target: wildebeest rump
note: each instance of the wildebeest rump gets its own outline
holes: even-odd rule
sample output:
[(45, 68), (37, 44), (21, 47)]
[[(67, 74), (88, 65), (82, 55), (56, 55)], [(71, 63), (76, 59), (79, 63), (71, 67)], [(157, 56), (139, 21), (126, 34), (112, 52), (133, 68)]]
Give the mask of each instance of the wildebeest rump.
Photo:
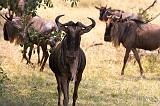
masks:
[(109, 21), (108, 19), (109, 26), (111, 25), (110, 31), (108, 36), (107, 34), (106, 36), (111, 37), (111, 41), (113, 42), (114, 46), (119, 46), (122, 42), (122, 44), (126, 49), (123, 66), (122, 68), (121, 75), (124, 75), (124, 69), (129, 56), (130, 51), (133, 51), (135, 58), (139, 65), (140, 71), (141, 76), (143, 76), (143, 69), (140, 62), (140, 58), (136, 49), (137, 48), (147, 50), (154, 50), (160, 47), (160, 25), (153, 24), (147, 23), (149, 24), (140, 23), (133, 21), (130, 20), (122, 22), (114, 22), (112, 21), (112, 17), (110, 17)]
[(76, 100), (78, 96), (78, 87), (80, 83), (82, 76), (82, 74), (86, 64), (86, 59), (85, 55), (83, 51), (80, 47), (81, 35), (88, 32), (95, 26), (95, 22), (93, 19), (89, 18), (92, 22), (92, 24), (88, 26), (86, 26), (79, 22), (75, 23), (72, 21), (67, 22), (69, 23), (61, 24), (58, 19), (64, 15), (61, 15), (56, 17), (55, 21), (60, 30), (64, 31), (66, 34), (62, 41), (54, 50), (51, 54), (49, 58), (49, 65), (51, 69), (55, 74), (58, 86), (57, 88), (58, 92), (58, 106), (60, 106), (60, 104), (61, 98), (60, 100), (61, 91), (63, 92), (64, 96), (63, 104), (64, 106), (68, 106), (69, 98), (69, 84), (71, 80), (75, 80), (74, 90), (73, 97), (73, 106), (75, 106)]

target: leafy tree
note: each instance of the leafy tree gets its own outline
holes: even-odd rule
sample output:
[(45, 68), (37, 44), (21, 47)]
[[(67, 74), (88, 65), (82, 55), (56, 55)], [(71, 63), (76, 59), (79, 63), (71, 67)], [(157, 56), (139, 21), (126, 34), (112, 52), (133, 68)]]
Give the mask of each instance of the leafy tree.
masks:
[(157, 0), (154, 0), (152, 4), (147, 7), (146, 9), (140, 8), (139, 9), (138, 15), (142, 17), (143, 21), (146, 23), (150, 22), (156, 18), (160, 15), (160, 13), (159, 13), (155, 16), (154, 17), (149, 14), (148, 11), (150, 8), (154, 7), (154, 6), (157, 2)]
[[(28, 15), (32, 14), (35, 15), (36, 13), (37, 8), (39, 7), (39, 9), (42, 5), (44, 8), (49, 7), (53, 7), (53, 5), (51, 1), (52, 0), (23, 0), (26, 1), (24, 10), (24, 14)], [(18, 4), (19, 0), (0, 0), (0, 10), (4, 9), (2, 8), (7, 8), (12, 10), (13, 11), (18, 11)]]
[[(71, 3), (71, 7), (77, 6), (77, 3), (81, 1), (79, 0), (70, 0), (70, 1)], [(69, 0), (65, 0), (65, 1), (69, 1)]]

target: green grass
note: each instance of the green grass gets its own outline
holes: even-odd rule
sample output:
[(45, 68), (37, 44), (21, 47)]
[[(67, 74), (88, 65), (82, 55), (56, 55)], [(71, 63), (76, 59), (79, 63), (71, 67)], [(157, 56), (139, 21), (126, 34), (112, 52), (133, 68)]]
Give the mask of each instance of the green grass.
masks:
[[(85, 52), (87, 58), (87, 62), (86, 67), (83, 74), (83, 78), (79, 87), (79, 96), (77, 102), (77, 106), (158, 106), (160, 103), (160, 55), (149, 55), (141, 57), (141, 61), (146, 77), (146, 79), (139, 78), (139, 68), (137, 63), (134, 63), (135, 59), (131, 59), (127, 64), (124, 78), (121, 78), (120, 71), (122, 67), (124, 52), (124, 48), (122, 47), (115, 49), (111, 43), (107, 43), (103, 41), (103, 37), (105, 28), (105, 23), (100, 22), (98, 18), (100, 12), (94, 8), (95, 5), (99, 5), (101, 3), (104, 5), (112, 6), (114, 8), (119, 8), (125, 10), (132, 11), (131, 7), (145, 7), (152, 1), (136, 0), (131, 2), (130, 0), (124, 0), (124, 3), (120, 0), (105, 1), (105, 3), (101, 2), (97, 0), (88, 0), (90, 1), (83, 0), (79, 3), (79, 7), (71, 8), (69, 4), (63, 4), (62, 5), (63, 1), (54, 0), (54, 9), (42, 10), (41, 8), (38, 12), (43, 18), (47, 19), (51, 19), (55, 18), (58, 14), (66, 14), (62, 19), (62, 23), (72, 20), (76, 22), (77, 20), (80, 21), (86, 25), (90, 25), (90, 21), (85, 17), (92, 17), (96, 22), (96, 27), (90, 32), (82, 36), (81, 45)], [(31, 61), (35, 64), (35, 69), (30, 66), (26, 65), (25, 61), (21, 62), (22, 55), (20, 51), (21, 48), (3, 40), (2, 31), (0, 31), (0, 67), (3, 69), (3, 73), (0, 73), (0, 77), (5, 76), (0, 83), (0, 106), (57, 106), (57, 86), (56, 81), (54, 75), (49, 68), (48, 61), (45, 67), (44, 72), (39, 72), (39, 67), (36, 65), (37, 61), (37, 55), (33, 55), (32, 59)], [(71, 81), (70, 88), (70, 106), (72, 102), (73, 84)], [(85, 49), (94, 43), (98, 43), (103, 42), (103, 45)], [(155, 13), (159, 10), (158, 5), (150, 11)], [(157, 18), (154, 22), (158, 23), (159, 19)], [(133, 12), (137, 11), (133, 9)]]
[[(145, 106), (158, 105), (160, 98), (160, 92), (159, 88), (160, 84), (159, 79), (160, 81), (159, 76), (153, 75), (153, 76), (150, 74), (158, 74), (158, 68), (157, 68), (152, 72), (148, 72), (145, 74), (150, 75), (145, 79), (141, 79), (137, 77), (139, 76), (133, 76), (135, 75), (131, 74), (126, 75), (124, 79), (121, 79), (120, 76), (103, 76), (103, 75), (105, 71), (103, 70), (98, 70), (102, 72), (99, 73), (97, 72), (90, 74), (86, 72), (90, 70), (85, 70), (82, 81), (79, 88), (79, 97), (77, 101), (78, 106)], [(49, 70), (51, 69), (46, 68), (44, 73), (43, 71), (42, 73), (37, 70), (28, 70), (27, 74), (23, 74), (24, 72), (25, 71), (19, 72), (18, 70), (17, 74), (14, 75), (10, 78), (6, 82), (4, 78), (3, 88), (3, 92), (1, 92), (0, 99), (0, 106), (52, 106), (56, 106), (57, 104), (57, 97), (56, 82), (54, 76), (54, 74)], [(131, 60), (126, 69), (126, 71), (133, 71), (133, 69), (139, 70), (137, 66), (131, 67), (133, 66), (129, 66), (135, 64)], [(73, 86), (74, 82), (71, 82), (70, 87), (70, 106), (72, 102), (72, 100)], [(151, 56), (148, 57), (145, 57), (143, 61), (151, 61), (150, 60), (150, 58), (155, 58)], [(8, 75), (10, 71), (4, 70), (5, 75)], [(153, 62), (156, 64), (160, 60)], [(150, 63), (146, 62), (146, 65)], [(147, 69), (148, 67), (151, 65), (148, 65)], [(103, 78), (106, 77), (105, 79)]]

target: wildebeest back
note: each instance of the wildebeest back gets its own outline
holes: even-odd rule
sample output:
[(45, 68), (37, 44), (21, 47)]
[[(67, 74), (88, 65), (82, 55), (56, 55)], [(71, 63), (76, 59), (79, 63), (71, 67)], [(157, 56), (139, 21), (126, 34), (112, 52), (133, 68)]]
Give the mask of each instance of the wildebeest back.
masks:
[(154, 50), (159, 47), (160, 43), (160, 25), (152, 24), (141, 24), (139, 29), (138, 27), (137, 29), (137, 33), (136, 46), (139, 48), (147, 50)]

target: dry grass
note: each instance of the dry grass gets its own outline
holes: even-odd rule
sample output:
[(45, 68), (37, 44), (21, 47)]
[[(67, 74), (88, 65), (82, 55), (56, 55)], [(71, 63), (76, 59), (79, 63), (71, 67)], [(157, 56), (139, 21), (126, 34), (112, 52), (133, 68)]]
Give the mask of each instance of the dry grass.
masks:
[[(144, 8), (152, 2), (151, 0), (145, 0), (147, 1), (139, 0), (123, 0), (123, 2), (120, 0), (101, 0), (103, 1), (95, 0), (83, 0), (79, 3), (79, 7), (71, 8), (69, 3), (64, 3), (64, 1), (53, 0), (54, 4), (54, 8), (45, 10), (41, 9), (38, 10), (39, 15), (46, 19), (54, 19), (57, 15), (64, 14), (66, 15), (60, 20), (63, 22), (70, 21), (70, 20), (83, 22), (85, 24), (90, 24), (90, 21), (85, 17), (90, 17), (96, 20), (96, 26), (93, 30), (86, 34), (82, 36), (81, 45), (85, 52), (87, 59), (87, 64), (83, 75), (83, 79), (80, 86), (79, 91), (78, 106), (139, 106), (149, 106), (151, 105), (158, 106), (160, 102), (160, 92), (159, 88), (160, 84), (160, 55), (154, 55), (142, 57), (142, 64), (145, 70), (146, 79), (139, 79), (139, 69), (137, 63), (135, 65), (133, 59), (129, 62), (126, 68), (125, 73), (125, 78), (121, 79), (120, 75), (120, 71), (122, 67), (122, 63), (124, 54), (124, 48), (122, 47), (115, 49), (111, 43), (107, 43), (103, 41), (103, 36), (105, 28), (105, 24), (98, 20), (99, 12), (93, 7), (96, 5), (106, 5), (121, 9), (127, 11), (133, 12), (137, 12), (139, 7), (144, 7)], [(49, 68), (48, 63), (47, 63), (43, 73), (38, 72), (39, 67), (36, 65), (37, 59), (36, 53), (31, 60), (35, 63), (35, 69), (25, 64), (25, 61), (21, 62), (21, 58), (20, 47), (9, 43), (2, 40), (0, 40), (0, 65), (10, 80), (5, 82), (4, 91), (0, 97), (0, 106), (53, 106), (57, 104), (57, 98), (56, 83), (54, 75)], [(158, 0), (158, 4), (149, 12), (152, 14), (156, 14), (160, 9), (159, 5), (160, 3)], [(100, 46), (97, 46), (85, 49), (94, 43), (102, 43), (104, 44)], [(73, 83), (71, 83), (70, 100), (70, 105), (72, 100), (71, 92), (73, 92)], [(152, 23), (159, 23), (160, 16)]]

